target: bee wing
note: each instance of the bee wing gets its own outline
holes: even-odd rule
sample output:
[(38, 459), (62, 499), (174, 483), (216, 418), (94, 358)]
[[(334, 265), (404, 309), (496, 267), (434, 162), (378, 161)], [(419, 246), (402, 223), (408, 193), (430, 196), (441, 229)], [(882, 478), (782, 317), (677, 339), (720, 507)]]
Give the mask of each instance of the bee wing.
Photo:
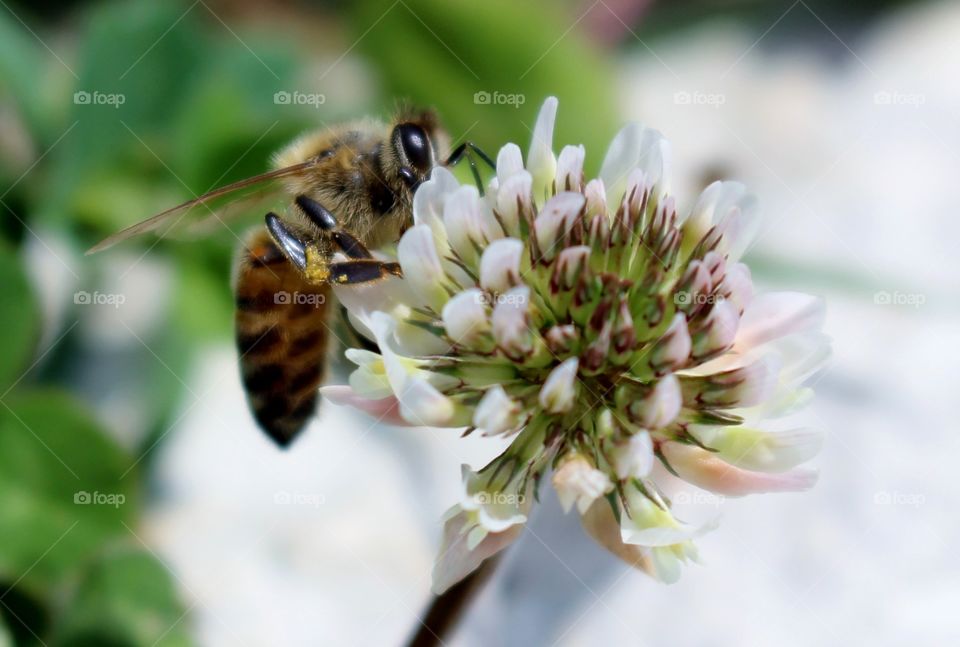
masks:
[[(277, 199), (285, 190), (281, 179), (303, 175), (316, 164), (316, 160), (309, 160), (302, 163), (274, 170), (215, 189), (203, 195), (166, 210), (122, 230), (106, 238), (87, 251), (88, 255), (102, 251), (120, 242), (152, 231), (162, 237), (172, 237), (186, 235), (190, 237), (202, 237), (225, 227), (228, 221), (240, 215), (249, 213), (258, 204)], [(248, 193), (237, 195), (245, 189), (252, 189)]]

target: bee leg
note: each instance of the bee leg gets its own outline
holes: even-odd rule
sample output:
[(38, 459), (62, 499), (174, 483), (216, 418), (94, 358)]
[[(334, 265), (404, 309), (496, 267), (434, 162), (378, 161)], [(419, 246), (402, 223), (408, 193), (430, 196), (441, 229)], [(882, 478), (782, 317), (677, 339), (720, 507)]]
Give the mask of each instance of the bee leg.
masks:
[(472, 142), (466, 141), (459, 145), (448, 157), (443, 166), (454, 166), (465, 157), (469, 164), (476, 184), (481, 195), (485, 195), (477, 164), (473, 157), (474, 153), (492, 169), (496, 171), (496, 165), (488, 155)]
[(381, 261), (374, 259), (355, 259), (350, 261), (330, 263), (328, 267), (330, 273), (329, 282), (343, 285), (373, 282), (392, 276), (402, 277), (402, 271), (399, 263)]
[(308, 218), (323, 231), (328, 232), (330, 237), (340, 250), (350, 258), (359, 259), (369, 259), (374, 257), (364, 244), (351, 234), (338, 228), (336, 220), (332, 213), (315, 200), (305, 195), (300, 195), (295, 198), (295, 203)]
[(307, 266), (307, 248), (303, 241), (292, 232), (275, 213), (269, 212), (265, 218), (267, 228), (274, 241), (292, 263), (301, 270), (305, 270)]
[(309, 282), (314, 284), (327, 283), (350, 284), (372, 282), (392, 276), (402, 276), (402, 270), (397, 262), (385, 262), (371, 257), (369, 251), (354, 236), (342, 231), (335, 232), (343, 236), (339, 239), (355, 254), (367, 253), (367, 256), (355, 257), (348, 261), (331, 263), (325, 260), (329, 257), (315, 247), (306, 245), (275, 213), (271, 212), (265, 217), (268, 231), (276, 243), (293, 264), (301, 271)]

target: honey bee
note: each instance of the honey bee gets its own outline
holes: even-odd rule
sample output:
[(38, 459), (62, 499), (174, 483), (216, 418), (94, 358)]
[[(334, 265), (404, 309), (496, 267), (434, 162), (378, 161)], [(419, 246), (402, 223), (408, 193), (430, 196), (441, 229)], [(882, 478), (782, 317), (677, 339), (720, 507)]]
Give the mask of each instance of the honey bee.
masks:
[(202, 232), (266, 201), (286, 202), (286, 218), (270, 210), (264, 224), (249, 235), (238, 255), (234, 276), (235, 332), (242, 381), (252, 414), (263, 431), (280, 446), (288, 446), (316, 412), (319, 387), (324, 378), (330, 335), (331, 312), (335, 312), (331, 284), (363, 284), (403, 275), (399, 264), (376, 259), (370, 250), (398, 240), (412, 222), (413, 193), (437, 165), (451, 166), (466, 158), (479, 189), (483, 191), (474, 154), (493, 169), (495, 163), (471, 142), (464, 142), (443, 158), (449, 140), (432, 110), (400, 109), (389, 123), (369, 119), (340, 125), (302, 136), (275, 155), (272, 171), (218, 188), (111, 235), (87, 252), (96, 253), (129, 238), (152, 231), (162, 236), (184, 231)]

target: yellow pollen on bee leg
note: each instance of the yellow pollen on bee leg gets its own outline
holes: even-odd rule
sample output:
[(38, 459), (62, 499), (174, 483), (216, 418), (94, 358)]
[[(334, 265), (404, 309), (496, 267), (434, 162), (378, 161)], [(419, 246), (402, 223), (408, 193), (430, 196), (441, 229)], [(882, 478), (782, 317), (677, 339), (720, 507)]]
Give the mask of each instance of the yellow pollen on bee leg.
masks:
[(324, 283), (328, 281), (330, 277), (329, 265), (319, 252), (315, 249), (311, 247), (307, 249), (307, 262), (304, 274), (309, 281), (313, 283)]

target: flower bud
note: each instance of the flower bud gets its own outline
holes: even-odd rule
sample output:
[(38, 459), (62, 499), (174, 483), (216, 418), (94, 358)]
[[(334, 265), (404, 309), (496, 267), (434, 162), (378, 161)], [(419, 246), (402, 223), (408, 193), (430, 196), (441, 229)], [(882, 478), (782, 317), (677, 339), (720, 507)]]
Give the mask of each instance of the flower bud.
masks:
[(599, 470), (583, 455), (574, 453), (563, 457), (552, 478), (552, 482), (564, 511), (568, 513), (575, 503), (579, 513), (583, 514), (595, 500), (611, 490), (613, 486), (608, 476), (603, 472)]
[(473, 420), (473, 425), (482, 430), (488, 435), (499, 435), (506, 434), (516, 429), (521, 422), (521, 407), (519, 403), (510, 398), (500, 385), (496, 385), (486, 391), (475, 409)]
[(648, 364), (655, 374), (659, 376), (683, 367), (687, 363), (691, 349), (691, 339), (689, 334), (685, 315), (681, 312), (677, 312), (671, 324), (657, 342), (652, 347)]
[(619, 443), (614, 448), (612, 454), (614, 468), (618, 478), (622, 480), (633, 479), (643, 479), (649, 474), (653, 466), (655, 458), (653, 444), (649, 433), (645, 430), (640, 430)]
[(554, 368), (544, 382), (539, 394), (539, 404), (550, 414), (561, 414), (570, 411), (574, 406), (577, 393), (577, 375), (579, 363), (577, 358), (569, 358)]
[(449, 300), (442, 310), (442, 319), (447, 336), (456, 343), (468, 347), (475, 348), (483, 344), (484, 340), (488, 340), (491, 329), (485, 306), (486, 296), (483, 291), (477, 288), (471, 288), (457, 294)]
[(586, 151), (582, 145), (576, 146), (567, 145), (562, 149), (558, 158), (555, 185), (556, 192), (571, 191), (580, 191), (583, 179), (583, 165)]
[(494, 241), (484, 250), (480, 263), (480, 284), (484, 289), (494, 293), (503, 293), (520, 283), (520, 265), (523, 245), (519, 240), (512, 238), (505, 238)]

